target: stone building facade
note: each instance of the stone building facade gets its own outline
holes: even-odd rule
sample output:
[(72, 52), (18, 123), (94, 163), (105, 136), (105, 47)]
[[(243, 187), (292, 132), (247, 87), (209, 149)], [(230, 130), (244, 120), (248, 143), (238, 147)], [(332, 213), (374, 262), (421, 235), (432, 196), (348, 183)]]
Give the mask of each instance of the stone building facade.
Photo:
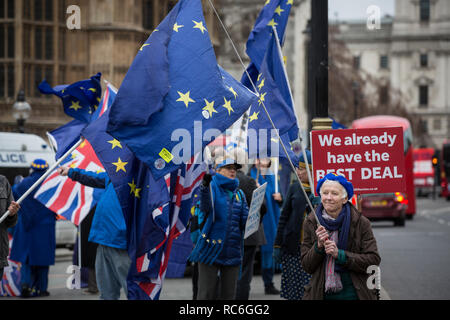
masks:
[[(340, 33), (339, 38), (344, 41), (354, 56), (355, 66), (360, 68), (390, 84), (391, 87), (401, 92), (407, 109), (410, 113), (421, 117), (423, 126), (435, 144), (429, 147), (441, 147), (444, 141), (450, 139), (450, 1), (444, 0), (395, 0), (395, 16), (381, 19), (380, 29), (371, 29), (367, 27), (367, 21), (358, 21), (338, 22)], [(416, 143), (420, 143), (421, 139), (416, 139)]]
[[(26, 97), (32, 108), (32, 113), (25, 125), (25, 131), (45, 137), (44, 133), (72, 120), (63, 113), (60, 98), (40, 94), (36, 86), (45, 78), (53, 86), (60, 84), (67, 84), (90, 77), (98, 72), (102, 72), (102, 78), (119, 87), (140, 46), (178, 0), (0, 0), (0, 131), (17, 131), (18, 127), (12, 115), (12, 107), (20, 90), (24, 90)], [(203, 0), (206, 20), (214, 46), (218, 48), (220, 44), (216, 32), (216, 20), (208, 0)], [(67, 20), (72, 18), (75, 12), (67, 9), (72, 5), (76, 5), (80, 10), (80, 29), (68, 29)]]

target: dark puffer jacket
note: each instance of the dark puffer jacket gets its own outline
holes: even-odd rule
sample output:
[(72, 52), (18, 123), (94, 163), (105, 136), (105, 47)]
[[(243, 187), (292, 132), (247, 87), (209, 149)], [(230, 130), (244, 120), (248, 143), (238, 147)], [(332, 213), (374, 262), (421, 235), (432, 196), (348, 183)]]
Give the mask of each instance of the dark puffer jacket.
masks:
[[(7, 259), (9, 252), (9, 244), (8, 233), (7, 229), (14, 226), (17, 222), (18, 218), (17, 214), (13, 216), (8, 216), (0, 225), (0, 269), (8, 265)], [(14, 200), (11, 187), (7, 179), (2, 175), (0, 175), (0, 217), (7, 211), (10, 204)]]
[[(227, 199), (227, 208), (233, 207), (232, 208), (231, 212), (228, 212), (226, 226), (226, 232), (222, 250), (214, 262), (214, 264), (229, 266), (235, 266), (241, 264), (242, 256), (243, 234), (244, 236), (245, 226), (248, 214), (248, 206), (243, 192), (239, 191), (240, 195), (237, 194), (239, 189), (236, 189)], [(201, 210), (206, 213), (208, 213), (208, 219), (212, 219), (212, 211), (210, 189), (202, 185), (200, 190), (201, 204)]]

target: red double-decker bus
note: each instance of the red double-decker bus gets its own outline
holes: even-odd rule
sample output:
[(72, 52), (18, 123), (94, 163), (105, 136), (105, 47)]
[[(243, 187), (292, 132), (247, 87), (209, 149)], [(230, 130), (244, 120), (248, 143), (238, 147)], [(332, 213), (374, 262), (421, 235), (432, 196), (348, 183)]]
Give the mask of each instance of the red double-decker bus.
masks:
[[(405, 171), (406, 193), (399, 194), (400, 192), (396, 193), (397, 202), (404, 204), (407, 206), (405, 213), (407, 218), (412, 219), (416, 211), (416, 204), (413, 169), (414, 168), (413, 161), (413, 146), (412, 148), (413, 137), (411, 125), (408, 119), (402, 117), (383, 115), (379, 115), (375, 116), (371, 116), (355, 120), (352, 124), (353, 129), (371, 128), (390, 127), (403, 127), (405, 163)], [(401, 217), (397, 217), (398, 224), (402, 225)]]
[(441, 184), (441, 196), (446, 198), (449, 202), (450, 200), (450, 141), (446, 141), (443, 145), (440, 156)]

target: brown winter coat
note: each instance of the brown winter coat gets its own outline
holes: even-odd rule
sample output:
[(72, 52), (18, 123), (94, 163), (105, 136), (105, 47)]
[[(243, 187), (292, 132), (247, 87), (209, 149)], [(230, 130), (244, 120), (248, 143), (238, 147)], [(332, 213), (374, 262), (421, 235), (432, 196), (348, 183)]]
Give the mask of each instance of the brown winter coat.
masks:
[[(377, 248), (377, 244), (369, 220), (365, 217), (352, 205), (351, 208), (351, 219), (347, 249), (346, 252), (347, 262), (344, 266), (350, 273), (353, 284), (360, 300), (376, 300), (375, 290), (369, 290), (366, 283), (368, 278), (367, 268), (372, 265), (379, 265), (381, 260)], [(314, 247), (317, 240), (315, 232), (317, 228), (317, 223), (313, 214), (309, 214), (304, 224), (304, 240), (301, 246), (301, 251), (302, 265), (305, 271), (312, 275), (310, 282), (305, 288), (304, 300), (323, 300), (324, 296), (325, 278), (325, 255), (317, 252)]]

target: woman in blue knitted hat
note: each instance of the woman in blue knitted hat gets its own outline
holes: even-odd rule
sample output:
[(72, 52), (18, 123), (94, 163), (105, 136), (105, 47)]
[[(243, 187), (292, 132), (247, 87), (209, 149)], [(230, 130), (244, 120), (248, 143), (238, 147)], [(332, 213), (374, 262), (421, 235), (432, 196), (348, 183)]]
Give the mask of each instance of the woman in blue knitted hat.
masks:
[(326, 300), (373, 300), (377, 298), (376, 291), (367, 288), (367, 268), (372, 265), (378, 266), (381, 260), (377, 248), (377, 244), (369, 220), (365, 217), (348, 201), (353, 195), (353, 185), (342, 176), (330, 173), (318, 181), (316, 191), (321, 197), (321, 204), (317, 207), (315, 212), (320, 224), (319, 227), (313, 215), (308, 216), (304, 224), (304, 240), (301, 246), (301, 253), (302, 265), (306, 272), (312, 275), (310, 282), (305, 288), (305, 293), (303, 299)]
[[(201, 232), (194, 249), (189, 258), (193, 262), (198, 262), (198, 300), (212, 300), (216, 299), (231, 300), (235, 298), (236, 287), (239, 274), (239, 270), (242, 260), (242, 244), (248, 212), (248, 207), (244, 193), (238, 187), (239, 181), (236, 177), (237, 170), (241, 167), (232, 156), (227, 155), (216, 158), (216, 175), (205, 174), (200, 190), (200, 203), (201, 219), (205, 221), (202, 227)], [(220, 290), (219, 297), (216, 296), (217, 290), (217, 278), (220, 271)]]

